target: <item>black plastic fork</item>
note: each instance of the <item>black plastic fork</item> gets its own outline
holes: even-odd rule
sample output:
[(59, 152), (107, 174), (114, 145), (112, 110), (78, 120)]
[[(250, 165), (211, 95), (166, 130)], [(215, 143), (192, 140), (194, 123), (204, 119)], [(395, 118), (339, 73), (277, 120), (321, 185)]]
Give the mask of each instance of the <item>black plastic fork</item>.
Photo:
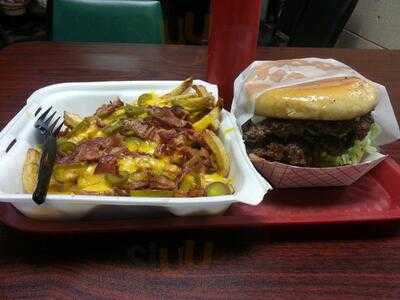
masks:
[(56, 118), (55, 121), (51, 122), (56, 113), (55, 110), (48, 118), (47, 116), (53, 107), (51, 107), (42, 114), (34, 124), (35, 128), (39, 130), (41, 137), (43, 141), (43, 149), (40, 161), (39, 169), (38, 174), (38, 180), (36, 188), (32, 196), (33, 201), (39, 205), (45, 202), (46, 197), (54, 164), (55, 163), (57, 146), (56, 138), (62, 127), (63, 122), (57, 126), (60, 119), (60, 117)]

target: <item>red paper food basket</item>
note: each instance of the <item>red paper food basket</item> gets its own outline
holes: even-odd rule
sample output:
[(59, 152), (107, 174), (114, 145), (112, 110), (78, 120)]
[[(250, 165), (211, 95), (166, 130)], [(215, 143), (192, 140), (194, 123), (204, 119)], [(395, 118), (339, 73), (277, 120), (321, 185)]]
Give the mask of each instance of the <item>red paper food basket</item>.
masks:
[(256, 168), (268, 181), (273, 187), (278, 188), (309, 187), (336, 186), (347, 186), (352, 184), (361, 178), (365, 174), (386, 158), (383, 155), (378, 159), (368, 162), (361, 163), (357, 165), (348, 165), (337, 167), (326, 167), (322, 168), (314, 167), (299, 167), (276, 162), (271, 162), (252, 154), (248, 155)]
[(266, 199), (258, 206), (239, 204), (233, 205), (224, 215), (208, 217), (175, 217), (168, 215), (149, 218), (135, 218), (115, 220), (95, 220), (89, 219), (71, 222), (48, 222), (29, 219), (20, 213), (10, 204), (0, 203), (0, 221), (9, 226), (19, 230), (40, 233), (58, 234), (65, 233), (76, 233), (138, 231), (174, 230), (191, 229), (230, 228), (261, 227), (289, 225), (349, 223), (400, 220), (400, 167), (392, 158), (387, 158), (355, 183), (349, 186), (339, 187), (306, 188), (292, 189), (277, 189), (267, 194)]

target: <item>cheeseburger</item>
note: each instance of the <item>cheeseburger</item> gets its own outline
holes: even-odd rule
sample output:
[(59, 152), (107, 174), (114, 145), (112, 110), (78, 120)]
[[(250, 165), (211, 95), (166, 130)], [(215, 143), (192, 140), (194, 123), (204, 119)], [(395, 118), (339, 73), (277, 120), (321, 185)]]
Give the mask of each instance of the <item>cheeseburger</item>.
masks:
[(269, 90), (255, 97), (256, 91), (246, 90), (248, 98), (255, 102), (255, 116), (265, 117), (260, 121), (255, 123), (254, 118), (243, 125), (243, 134), (248, 153), (256, 160), (260, 158), (303, 167), (323, 167), (336, 166), (359, 163), (367, 152), (373, 151), (373, 141), (379, 133), (379, 128), (370, 114), (378, 102), (376, 86), (366, 80), (355, 77), (340, 77)]

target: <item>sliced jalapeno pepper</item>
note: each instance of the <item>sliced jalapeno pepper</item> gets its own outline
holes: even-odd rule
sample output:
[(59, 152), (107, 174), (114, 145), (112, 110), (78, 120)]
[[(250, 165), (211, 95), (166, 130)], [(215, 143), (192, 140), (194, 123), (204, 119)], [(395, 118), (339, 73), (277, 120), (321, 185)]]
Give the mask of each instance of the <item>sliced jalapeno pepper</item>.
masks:
[(126, 115), (129, 117), (136, 117), (142, 114), (146, 113), (146, 111), (145, 107), (141, 106), (135, 106), (127, 104), (126, 104), (124, 108), (125, 108)]
[(130, 195), (136, 197), (172, 197), (174, 196), (174, 192), (173, 191), (163, 190), (158, 190), (144, 189), (142, 190), (137, 190), (131, 191)]
[(119, 176), (107, 173), (106, 175), (105, 173), (105, 178), (108, 184), (109, 184), (112, 186), (117, 186), (121, 185), (126, 182), (129, 176), (129, 174), (123, 174), (119, 175)]
[(68, 133), (67, 137), (71, 137), (78, 134), (83, 132), (89, 128), (91, 124), (91, 123), (89, 118), (85, 118), (78, 124)]
[(113, 134), (117, 131), (118, 131), (121, 126), (122, 126), (122, 122), (120, 121), (116, 121), (118, 122), (115, 122), (111, 125), (103, 129), (104, 135), (105, 133), (108, 137), (109, 136)]
[(57, 150), (62, 153), (67, 154), (71, 153), (76, 147), (77, 146), (73, 143), (65, 140), (59, 140), (57, 143)]
[(227, 195), (231, 194), (231, 190), (230, 190), (229, 186), (221, 182), (216, 182), (212, 183), (206, 187), (206, 192), (207, 196), (216, 196)]

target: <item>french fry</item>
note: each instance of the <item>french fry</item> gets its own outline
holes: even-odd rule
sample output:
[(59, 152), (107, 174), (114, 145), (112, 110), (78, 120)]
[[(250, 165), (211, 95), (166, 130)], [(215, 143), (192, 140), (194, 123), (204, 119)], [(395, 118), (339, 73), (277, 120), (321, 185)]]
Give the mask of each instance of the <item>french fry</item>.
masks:
[(172, 104), (176, 106), (180, 106), (186, 110), (190, 112), (198, 111), (202, 110), (211, 109), (214, 107), (214, 97), (212, 96), (205, 96), (207, 97), (180, 98), (172, 100)]
[(195, 95), (187, 94), (182, 94), (180, 95), (165, 97), (162, 99), (165, 101), (170, 101), (172, 103), (174, 101), (182, 101), (182, 99), (185, 99), (197, 97)]
[(199, 97), (204, 97), (209, 95), (210, 94), (204, 86), (200, 85), (194, 85), (192, 86), (195, 91)]
[(180, 95), (184, 93), (188, 88), (192, 87), (193, 80), (190, 76), (189, 78), (185, 79), (181, 84), (170, 92), (162, 96), (164, 98)]
[(217, 100), (216, 106), (222, 109), (224, 106), (224, 102), (223, 98), (219, 97), (218, 98), (218, 102)]
[(22, 179), (23, 187), (26, 193), (32, 193), (36, 189), (39, 166), (40, 158), (41, 155), (39, 151), (35, 149), (31, 148), (29, 149), (28, 149), (26, 158), (23, 166)]
[(83, 121), (83, 118), (76, 114), (72, 113), (71, 113), (64, 111), (64, 123), (67, 127), (72, 128), (73, 128)]
[(213, 132), (211, 130), (205, 129), (203, 132), (203, 137), (206, 143), (212, 152), (215, 156), (217, 165), (220, 172), (222, 176), (228, 176), (230, 168), (230, 160), (228, 154), (225, 149), (223, 144), (217, 135)]
[(188, 121), (189, 121), (193, 124), (198, 121), (207, 114), (207, 111), (193, 111), (195, 112), (191, 112), (188, 117)]
[(215, 107), (206, 115), (192, 125), (195, 130), (199, 132), (200, 132), (206, 129), (206, 128), (210, 128), (211, 130), (216, 131), (218, 130), (220, 124), (219, 119), (219, 115), (220, 111), (219, 107)]

